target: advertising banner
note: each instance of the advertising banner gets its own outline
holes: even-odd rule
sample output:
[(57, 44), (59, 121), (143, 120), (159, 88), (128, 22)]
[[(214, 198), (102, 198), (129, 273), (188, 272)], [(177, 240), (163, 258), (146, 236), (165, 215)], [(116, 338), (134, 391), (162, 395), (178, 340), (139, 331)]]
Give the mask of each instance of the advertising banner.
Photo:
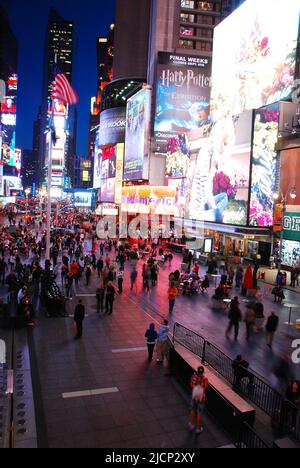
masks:
[(151, 87), (145, 87), (130, 99), (127, 101), (127, 116), (126, 139), (125, 154), (124, 177), (124, 181), (144, 180), (149, 178), (149, 161), (150, 139), (151, 102)]
[(115, 202), (116, 204), (120, 204), (122, 200), (122, 189), (123, 183), (124, 161), (124, 152), (125, 146), (123, 143), (119, 143), (116, 147), (116, 163), (115, 184)]
[(294, 212), (288, 212), (285, 214), (284, 221), (284, 239), (293, 241), (297, 241), (300, 242), (300, 209), (298, 213)]
[(126, 108), (120, 107), (122, 108), (115, 108), (106, 110), (101, 113), (100, 118), (99, 143), (99, 146), (112, 145), (125, 142), (126, 122)]
[(216, 123), (212, 128), (210, 137), (200, 140), (201, 146), (197, 158), (190, 161), (185, 192), (186, 196), (186, 218), (223, 224), (246, 226), (248, 222), (248, 207), (250, 178), (251, 146), (253, 123), (253, 112), (247, 112), (237, 116), (224, 118)]
[(96, 137), (95, 148), (94, 167), (94, 171), (93, 188), (97, 189), (100, 188), (101, 182), (101, 170), (102, 152), (99, 143), (99, 132), (98, 130)]
[(201, 128), (210, 123), (211, 70), (212, 66), (211, 58), (197, 56), (159, 52), (158, 57), (157, 82), (156, 110), (155, 123), (155, 151), (164, 154), (167, 152), (166, 143), (169, 138), (175, 137), (179, 134), (185, 134), (192, 130)]
[(267, 227), (272, 227), (274, 220), (274, 201), (273, 194), (275, 190), (277, 171), (277, 153), (274, 149), (278, 139), (279, 119), (279, 105), (275, 104), (258, 109), (255, 113), (255, 121), (253, 147), (252, 174), (252, 181), (250, 205), (249, 222), (250, 226)]
[(171, 215), (178, 216), (178, 211), (175, 202), (175, 192), (174, 188), (154, 186), (132, 186), (130, 187), (123, 187), (122, 192), (122, 211), (131, 213), (142, 214)]
[(0, 149), (1, 158), (2, 162), (7, 165), (14, 167), (15, 165), (15, 158), (16, 136), (16, 122), (17, 100), (18, 78), (17, 74), (12, 74), (8, 79), (6, 83), (6, 96), (2, 99), (1, 108), (1, 117), (0, 134), (1, 132), (0, 140), (2, 140), (2, 152)]
[(111, 179), (106, 179), (101, 181), (101, 202), (114, 203), (115, 201), (115, 178)]
[[(212, 114), (215, 119), (221, 113), (235, 115), (251, 109), (256, 109), (291, 97), (294, 85), (299, 27), (300, 0), (288, 0), (288, 9), (286, 0), (248, 0), (219, 25), (214, 30), (214, 43), (212, 85)], [(289, 26), (283, 28), (284, 24)]]

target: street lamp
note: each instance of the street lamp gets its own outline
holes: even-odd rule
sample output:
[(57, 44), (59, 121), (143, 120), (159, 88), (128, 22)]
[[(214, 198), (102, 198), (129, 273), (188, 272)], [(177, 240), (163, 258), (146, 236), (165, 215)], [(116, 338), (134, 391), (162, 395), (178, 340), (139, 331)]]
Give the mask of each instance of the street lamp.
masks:
[(25, 192), (24, 190), (26, 197), (26, 222), (27, 224), (28, 212), (28, 198), (31, 191), (28, 187), (26, 190), (25, 188)]
[(292, 200), (296, 200), (297, 194), (296, 186), (292, 186), (294, 187), (289, 188), (285, 194), (281, 191), (273, 194), (273, 199), (277, 202), (280, 198), (282, 201), (282, 205), (283, 205), (282, 209), (281, 228), (280, 242), (279, 253), (279, 257), (278, 272), (282, 271), (281, 270), (282, 262), (283, 240), (284, 232), (284, 220), (286, 212), (287, 202), (289, 196)]

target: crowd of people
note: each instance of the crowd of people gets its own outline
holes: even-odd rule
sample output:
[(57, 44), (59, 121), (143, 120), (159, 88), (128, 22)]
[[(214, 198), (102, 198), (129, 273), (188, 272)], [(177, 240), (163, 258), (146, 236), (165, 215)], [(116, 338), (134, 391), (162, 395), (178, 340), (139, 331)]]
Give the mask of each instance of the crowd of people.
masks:
[[(220, 302), (227, 300), (225, 309), (228, 313), (229, 324), (225, 334), (228, 338), (234, 329), (234, 340), (239, 339), (240, 325), (244, 321), (247, 341), (250, 339), (255, 329), (264, 329), (266, 333), (266, 343), (271, 349), (279, 326), (279, 319), (276, 311), (271, 311), (267, 319), (261, 298), (257, 296), (247, 301), (245, 314), (242, 313), (239, 296), (229, 297), (235, 288), (243, 294), (245, 269), (241, 266), (235, 268), (222, 261), (218, 264), (214, 258), (209, 260), (206, 274), (201, 276), (200, 265), (191, 252), (185, 250), (180, 269), (172, 271), (174, 256), (165, 245), (160, 244), (149, 237), (148, 241), (132, 242), (108, 238), (99, 242), (96, 233), (98, 217), (93, 215), (83, 215), (75, 211), (70, 214), (54, 216), (51, 237), (50, 261), (42, 266), (46, 247), (45, 220), (35, 218), (17, 219), (11, 212), (7, 213), (9, 225), (3, 224), (0, 234), (0, 282), (8, 287), (10, 298), (15, 298), (17, 306), (17, 316), (22, 317), (28, 326), (34, 326), (36, 314), (35, 308), (44, 285), (50, 282), (55, 291), (52, 295), (72, 301), (79, 287), (94, 288), (95, 278), (97, 283), (95, 294), (98, 314), (113, 315), (116, 296), (124, 293), (124, 275), (128, 275), (131, 293), (139, 294), (140, 282), (143, 292), (148, 293), (159, 285), (160, 271), (169, 268), (169, 283), (165, 285), (169, 306), (169, 319), (172, 319), (178, 295), (206, 294), (210, 292), (212, 280), (210, 276), (219, 273), (220, 281), (214, 292), (213, 299)], [(164, 321), (157, 331), (152, 323), (144, 335), (147, 341), (149, 363), (152, 361), (155, 348), (157, 353), (157, 363), (163, 363), (167, 353), (169, 326), (168, 319)], [(203, 378), (203, 371), (199, 370), (192, 384), (193, 393), (190, 429), (202, 433), (202, 416), (208, 383)], [(74, 322), (76, 326), (76, 340), (83, 337), (83, 323), (86, 315), (84, 303), (80, 300), (74, 307)], [(242, 379), (249, 376), (247, 361), (239, 355), (233, 364), (237, 388)], [(282, 285), (278, 283), (272, 292), (276, 301), (281, 302), (284, 298)], [(300, 402), (296, 397), (296, 383), (287, 393), (294, 402)], [(143, 264), (140, 271), (139, 262)], [(141, 273), (141, 281), (137, 280)], [(295, 283), (297, 278), (294, 273)]]

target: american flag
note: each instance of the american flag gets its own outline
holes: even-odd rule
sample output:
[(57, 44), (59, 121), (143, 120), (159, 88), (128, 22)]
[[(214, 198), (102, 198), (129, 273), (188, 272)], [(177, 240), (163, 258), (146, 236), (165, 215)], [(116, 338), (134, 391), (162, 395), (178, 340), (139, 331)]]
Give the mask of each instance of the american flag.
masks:
[(77, 94), (73, 87), (70, 84), (66, 76), (61, 73), (57, 73), (55, 77), (52, 88), (52, 98), (58, 100), (65, 102), (70, 105), (74, 105), (77, 104), (79, 99)]

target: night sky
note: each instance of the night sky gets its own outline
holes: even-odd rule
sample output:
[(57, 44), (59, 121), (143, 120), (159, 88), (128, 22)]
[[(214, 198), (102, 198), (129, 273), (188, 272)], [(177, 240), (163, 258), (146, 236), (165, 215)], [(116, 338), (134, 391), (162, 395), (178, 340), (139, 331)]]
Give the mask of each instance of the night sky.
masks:
[(77, 153), (82, 156), (87, 154), (88, 142), (88, 127), (90, 104), (90, 98), (95, 95), (97, 84), (96, 36), (106, 36), (110, 25), (114, 20), (115, 0), (9, 0), (5, 2), (0, 0), (0, 4), (5, 3), (9, 8), (9, 13), (12, 27), (19, 41), (19, 82), (17, 124), (17, 146), (23, 149), (32, 147), (33, 123), (37, 115), (38, 107), (41, 103), (44, 44), (49, 7), (53, 6), (66, 20), (74, 20), (79, 42), (78, 54), (75, 58), (74, 77), (74, 87), (79, 95), (80, 101), (78, 105), (78, 126)]

